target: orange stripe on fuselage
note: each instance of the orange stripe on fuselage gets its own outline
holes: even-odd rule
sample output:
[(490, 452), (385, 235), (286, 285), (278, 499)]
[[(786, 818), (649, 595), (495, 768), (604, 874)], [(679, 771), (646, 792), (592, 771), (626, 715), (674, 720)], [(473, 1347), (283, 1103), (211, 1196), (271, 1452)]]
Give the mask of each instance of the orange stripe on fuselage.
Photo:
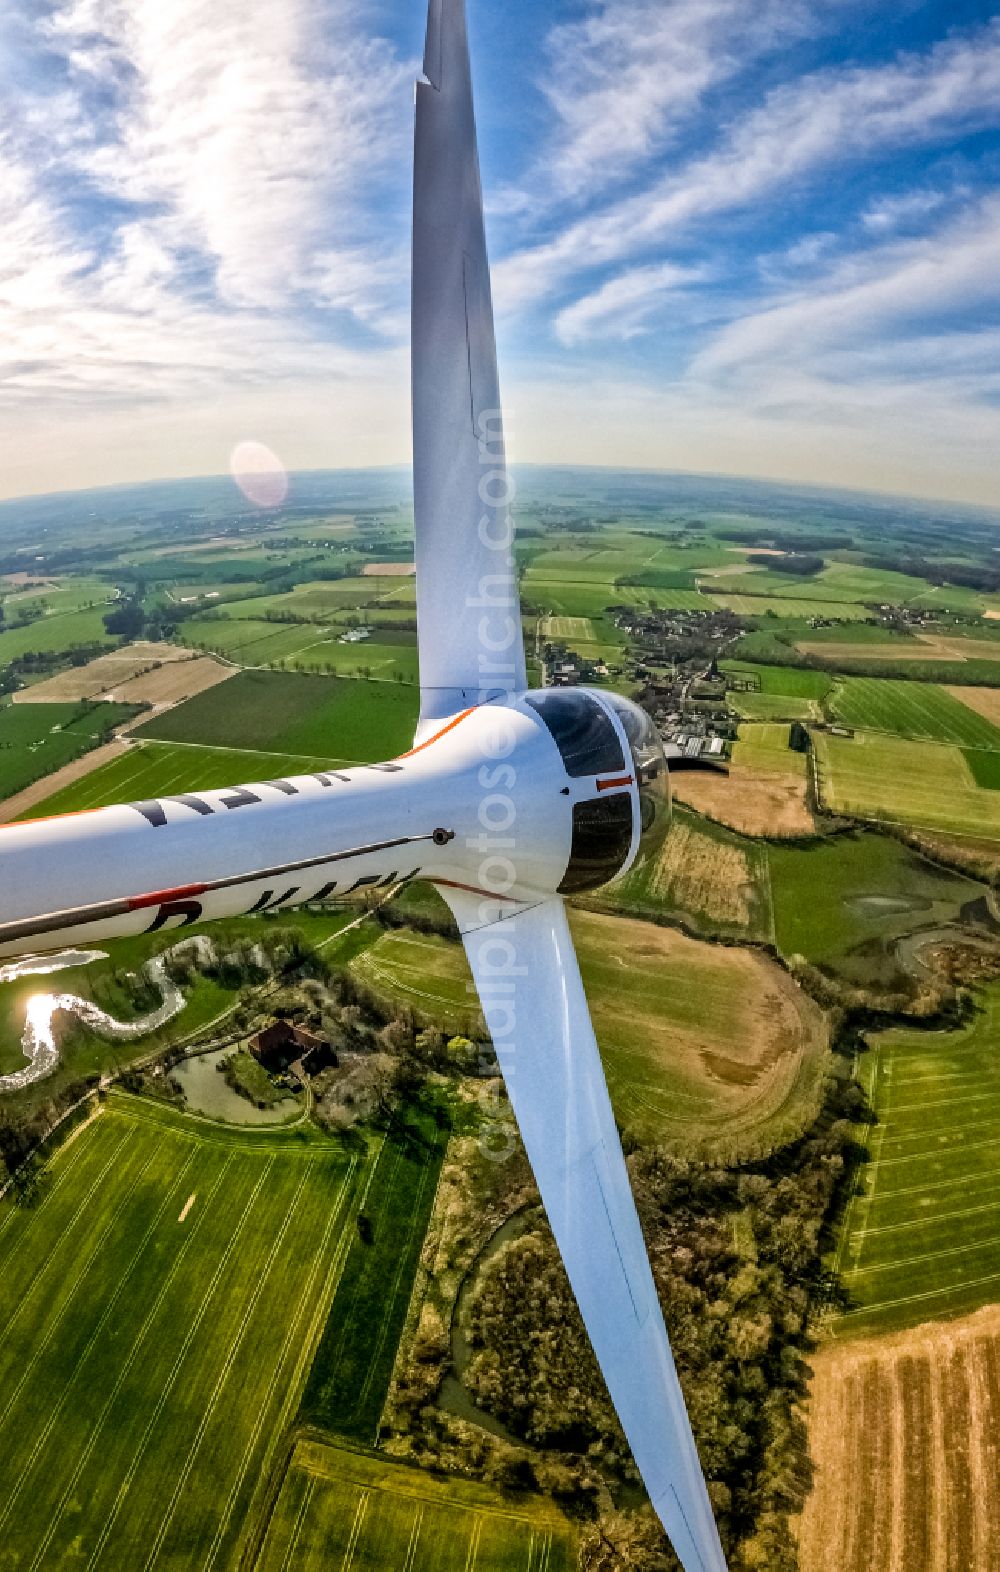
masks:
[(630, 786), (634, 783), (634, 778), (631, 774), (596, 781), (596, 788), (598, 792), (610, 789), (619, 788)]
[(435, 743), (457, 726), (473, 712), (474, 707), (470, 707), (456, 716), (439, 731), (427, 740), (410, 750), (397, 756), (396, 759), (405, 759), (413, 756)]
[(42, 823), (50, 823), (65, 819), (82, 816), (104, 811), (105, 806), (75, 810), (70, 810), (64, 813), (55, 815), (39, 816), (30, 819), (0, 824), (0, 832), (16, 828), (24, 828)]

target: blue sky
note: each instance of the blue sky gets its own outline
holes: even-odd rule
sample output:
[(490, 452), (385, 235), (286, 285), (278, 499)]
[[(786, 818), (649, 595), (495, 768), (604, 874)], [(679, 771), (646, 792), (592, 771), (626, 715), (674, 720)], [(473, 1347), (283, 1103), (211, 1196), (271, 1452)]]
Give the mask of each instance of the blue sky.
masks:
[[(1000, 7), (967, 0), (554, 0), (469, 0), (502, 370), (513, 457), (771, 476), (996, 502), (1000, 483)], [(295, 0), (6, 0), (0, 73), (0, 495), (225, 469), (237, 441), (266, 442), (290, 469), (401, 461), (408, 457), (407, 286), (412, 85), (423, 39), (421, 3)]]

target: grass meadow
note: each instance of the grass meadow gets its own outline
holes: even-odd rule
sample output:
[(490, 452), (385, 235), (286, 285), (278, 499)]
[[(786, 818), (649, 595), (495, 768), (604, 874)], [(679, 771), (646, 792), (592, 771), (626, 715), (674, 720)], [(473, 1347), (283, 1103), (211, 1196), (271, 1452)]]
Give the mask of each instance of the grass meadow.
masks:
[(373, 762), (393, 757), (411, 746), (417, 718), (418, 700), (412, 689), (398, 684), (370, 684), (355, 680), (268, 671), (245, 671), (144, 725), (142, 738), (318, 757), (331, 754), (344, 761)]
[(99, 710), (82, 708), (77, 703), (45, 704), (0, 705), (0, 799), (11, 796), (43, 775), (53, 772), (96, 746), (104, 729), (123, 722), (137, 713), (135, 708), (126, 705), (102, 704)]
[(241, 749), (210, 748), (197, 745), (134, 742), (125, 753), (59, 790), (21, 816), (26, 819), (48, 816), (182, 792), (216, 789), (308, 773), (353, 762), (329, 756), (290, 755)]
[(858, 1071), (877, 1119), (868, 1134), (867, 1155), (841, 1228), (835, 1260), (850, 1299), (850, 1308), (833, 1323), (838, 1336), (889, 1331), (943, 1316), (963, 1313), (996, 1300), (1000, 1289), (1000, 986), (994, 981), (977, 991), (977, 1014), (961, 1029), (943, 1032), (898, 1028), (874, 1034)]
[(53, 1157), (41, 1204), (27, 1210), (0, 1203), (0, 1434), (4, 1463), (0, 1486), (0, 1565), (23, 1572), (46, 1572), (53, 1567), (128, 1568), (130, 1572), (190, 1568), (194, 1545), (203, 1571), (235, 1566), (279, 1437), (292, 1416), (350, 1245), (367, 1161), (305, 1131), (236, 1133), (176, 1116), (114, 1093), (106, 1109)]
[(866, 830), (786, 848), (773, 844), (767, 848), (775, 942), (786, 957), (797, 956), (832, 969), (860, 986), (894, 986), (904, 974), (894, 949), (897, 938), (916, 929), (954, 921), (965, 904), (982, 896), (983, 885), (931, 863), (894, 839)]
[(938, 686), (931, 683), (861, 677), (838, 678), (829, 702), (830, 713), (841, 723), (858, 729), (889, 732), (901, 736), (955, 744), (962, 748), (1000, 750), (1000, 730), (987, 719)]
[(255, 1572), (326, 1572), (332, 1568), (361, 1572), (542, 1572), (571, 1572), (576, 1565), (575, 1532), (566, 1518), (550, 1503), (523, 1496), (507, 1499), (482, 1486), (457, 1478), (438, 1478), (384, 1458), (374, 1458), (303, 1439), (296, 1446), (255, 1565)]
[(819, 732), (813, 736), (819, 798), (827, 810), (863, 819), (877, 819), (989, 840), (1000, 840), (1000, 791), (978, 785), (964, 751), (955, 745), (906, 738), (888, 733), (859, 731), (850, 739)]
[[(796, 1132), (814, 1116), (826, 1055), (826, 1032), (818, 1009), (780, 968), (757, 951), (703, 943), (665, 926), (577, 909), (570, 920), (618, 1122), (644, 1140), (661, 1141), (682, 1152), (712, 1149), (749, 1151)], [(356, 977), (379, 994), (406, 1003), (420, 1015), (466, 1033), (477, 1030), (478, 1011), (463, 950), (458, 943), (401, 928), (386, 933), (351, 963)]]
[(82, 609), (50, 613), (22, 626), (5, 626), (0, 633), (0, 667), (30, 652), (67, 652), (77, 646), (99, 644), (109, 647), (116, 643), (115, 639), (105, 631), (103, 619), (107, 607), (101, 606), (92, 609)]

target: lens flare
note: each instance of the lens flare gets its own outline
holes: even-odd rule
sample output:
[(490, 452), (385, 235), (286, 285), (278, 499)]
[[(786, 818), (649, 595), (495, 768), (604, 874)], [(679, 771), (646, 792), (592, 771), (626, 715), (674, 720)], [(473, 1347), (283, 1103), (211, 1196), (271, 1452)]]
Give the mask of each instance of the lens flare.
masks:
[(231, 474), (236, 484), (251, 503), (262, 508), (275, 508), (281, 506), (288, 493), (288, 475), (280, 460), (272, 450), (260, 442), (247, 440), (238, 443), (231, 454), (230, 463)]

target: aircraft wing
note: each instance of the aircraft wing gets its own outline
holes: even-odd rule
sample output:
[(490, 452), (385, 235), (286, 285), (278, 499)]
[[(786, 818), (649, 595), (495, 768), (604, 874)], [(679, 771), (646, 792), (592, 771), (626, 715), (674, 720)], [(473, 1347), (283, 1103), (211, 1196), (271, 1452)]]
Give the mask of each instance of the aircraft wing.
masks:
[(412, 306), (413, 455), (417, 601), (422, 724), (446, 716), (498, 693), (525, 690), (525, 664), (513, 554), (493, 319), (464, 6), (461, 0), (430, 0), (423, 79), (416, 89)]
[(635, 1206), (563, 902), (557, 897), (517, 911), (511, 920), (499, 921), (476, 897), (442, 890), (456, 915), (524, 1145), (581, 1314), (639, 1472), (685, 1572), (725, 1572), (725, 1562), (679, 1384)]

